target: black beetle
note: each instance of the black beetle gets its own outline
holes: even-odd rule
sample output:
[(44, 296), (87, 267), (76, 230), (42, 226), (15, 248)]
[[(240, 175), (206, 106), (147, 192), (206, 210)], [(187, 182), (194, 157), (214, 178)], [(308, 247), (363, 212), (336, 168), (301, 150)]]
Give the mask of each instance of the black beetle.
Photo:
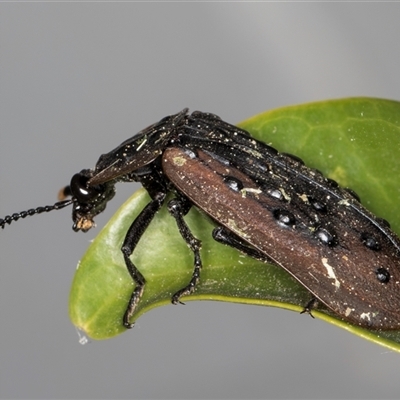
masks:
[(152, 198), (129, 228), (121, 248), (127, 268), (136, 285), (123, 318), (123, 325), (128, 328), (132, 327), (130, 320), (145, 288), (145, 278), (129, 258), (142, 235), (170, 191), (176, 195), (168, 204), (169, 211), (176, 220), (180, 233), (194, 254), (194, 269), (190, 283), (172, 296), (172, 303), (177, 304), (182, 296), (192, 294), (199, 280), (201, 267), (200, 242), (193, 235), (183, 219), (193, 204), (212, 218), (217, 225), (212, 234), (215, 240), (234, 247), (255, 258), (281, 266), (311, 292), (312, 296), (304, 311), (310, 312), (320, 301), (344, 320), (371, 329), (400, 329), (400, 239), (391, 231), (388, 222), (375, 216), (362, 206), (357, 195), (352, 190), (340, 188), (336, 182), (324, 177), (320, 172), (309, 168), (297, 157), (282, 153), (250, 136), (246, 131), (225, 122), (212, 113), (193, 112), (190, 116), (185, 108), (181, 113), (166, 117), (127, 140), (110, 152), (101, 156), (94, 169), (86, 169), (73, 176), (70, 185), (63, 189), (61, 197), (72, 197), (50, 206), (36, 208), (0, 219), (1, 228), (20, 218), (73, 205), (73, 230), (87, 232), (94, 224), (93, 218), (104, 210), (108, 201), (114, 196), (116, 182), (140, 182)]

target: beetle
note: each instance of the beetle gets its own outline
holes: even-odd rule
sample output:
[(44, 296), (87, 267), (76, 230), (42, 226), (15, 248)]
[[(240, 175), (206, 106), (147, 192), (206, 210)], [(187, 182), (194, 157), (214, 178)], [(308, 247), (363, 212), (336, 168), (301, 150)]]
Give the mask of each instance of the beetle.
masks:
[(317, 170), (309, 168), (296, 156), (279, 152), (272, 147), (251, 137), (249, 133), (224, 121), (214, 114), (196, 111), (190, 114), (185, 109), (176, 114), (168, 116), (143, 130), (108, 153), (101, 155), (94, 169), (85, 169), (73, 176), (70, 184), (62, 190), (60, 201), (51, 206), (41, 207), (10, 215), (0, 220), (1, 227), (19, 219), (72, 205), (73, 230), (86, 232), (94, 226), (94, 217), (103, 211), (115, 194), (116, 182), (140, 182), (149, 194), (151, 199), (130, 226), (121, 247), (127, 269), (135, 284), (122, 320), (125, 327), (130, 328), (134, 325), (130, 321), (145, 289), (146, 279), (129, 257), (155, 215), (163, 205), (169, 192), (175, 195), (168, 203), (168, 210), (175, 220), (181, 235), (193, 253), (194, 261), (192, 276), (188, 284), (172, 296), (171, 302), (177, 305), (182, 297), (193, 293), (200, 278), (201, 262), (201, 243), (191, 232), (184, 218), (192, 206), (199, 208), (215, 222), (216, 226), (212, 234), (215, 240), (233, 247), (254, 258), (281, 266), (303, 285), (312, 294), (303, 312), (309, 313), (321, 303), (345, 321), (367, 328), (385, 330), (400, 329), (400, 240), (391, 229), (388, 222), (375, 216), (362, 206), (356, 192), (343, 188)]

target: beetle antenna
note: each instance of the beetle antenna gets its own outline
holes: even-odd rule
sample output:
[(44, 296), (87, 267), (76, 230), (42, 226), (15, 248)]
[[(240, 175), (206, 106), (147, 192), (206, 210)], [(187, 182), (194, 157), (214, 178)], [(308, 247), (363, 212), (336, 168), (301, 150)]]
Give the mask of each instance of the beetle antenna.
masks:
[(36, 214), (40, 214), (44, 212), (49, 212), (53, 210), (58, 210), (70, 205), (74, 202), (74, 198), (57, 202), (53, 205), (49, 206), (44, 206), (31, 209), (10, 215), (5, 216), (2, 220), (0, 217), (0, 227), (4, 229), (6, 224), (11, 224), (11, 222), (19, 220), (21, 218), (25, 218), (28, 216), (32, 216)]

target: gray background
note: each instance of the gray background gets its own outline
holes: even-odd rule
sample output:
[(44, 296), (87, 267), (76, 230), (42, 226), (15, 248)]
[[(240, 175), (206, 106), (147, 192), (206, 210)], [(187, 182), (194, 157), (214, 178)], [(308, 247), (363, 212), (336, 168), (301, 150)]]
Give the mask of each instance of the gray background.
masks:
[[(267, 109), (315, 100), (360, 95), (399, 99), (400, 77), (400, 4), (342, 3), (208, 3), (117, 3), (23, 3), (4, 3), (0, 5), (1, 103), (0, 185), (1, 189), (0, 216), (32, 207), (52, 203), (59, 188), (68, 183), (72, 174), (86, 167), (92, 167), (101, 153), (109, 150), (147, 125), (184, 107), (214, 112), (234, 123)], [(134, 330), (109, 341), (92, 342), (82, 347), (67, 314), (68, 293), (77, 262), (98, 230), (84, 234), (71, 231), (70, 209), (16, 223), (0, 233), (0, 297), (0, 396), (10, 398), (305, 398), (372, 398), (399, 397), (400, 356), (319, 321), (278, 309), (205, 302), (159, 308), (142, 317)], [(117, 196), (97, 222), (100, 229), (118, 206), (136, 189), (131, 184), (120, 184)]]

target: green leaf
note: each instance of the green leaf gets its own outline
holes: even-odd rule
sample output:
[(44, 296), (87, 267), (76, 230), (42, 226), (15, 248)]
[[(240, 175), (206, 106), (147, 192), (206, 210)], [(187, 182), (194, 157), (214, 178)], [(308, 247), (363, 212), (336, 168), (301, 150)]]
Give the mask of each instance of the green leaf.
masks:
[[(400, 197), (399, 173), (400, 169), (400, 102), (366, 98), (351, 98), (282, 108), (258, 115), (239, 124), (257, 138), (269, 143), (280, 151), (295, 154), (303, 159), (308, 166), (321, 170), (325, 175), (354, 190), (359, 194), (364, 205), (376, 214), (390, 221), (393, 229), (400, 234), (400, 215), (398, 208)], [(127, 229), (149, 200), (147, 193), (141, 189), (131, 197), (112, 218), (92, 243), (81, 261), (72, 285), (69, 310), (72, 322), (89, 336), (95, 339), (109, 338), (125, 331), (122, 325), (122, 317), (134, 285), (126, 269), (120, 248)], [(185, 302), (196, 300), (215, 300), (278, 307), (300, 312), (311, 296), (303, 287), (281, 268), (256, 261), (226, 246), (217, 243), (210, 237), (214, 224), (194, 207), (185, 218), (195, 235), (202, 241), (202, 254), (203, 268), (200, 282), (195, 293), (182, 299)], [(180, 236), (175, 222), (164, 206), (150, 225), (132, 255), (132, 259), (146, 278), (147, 282), (144, 295), (139, 304), (134, 319), (138, 318), (145, 312), (157, 306), (169, 304), (172, 295), (188, 283), (193, 269), (193, 256)], [(379, 332), (365, 330), (342, 321), (326, 310), (312, 311), (315, 316), (396, 351), (400, 351), (400, 331)]]

